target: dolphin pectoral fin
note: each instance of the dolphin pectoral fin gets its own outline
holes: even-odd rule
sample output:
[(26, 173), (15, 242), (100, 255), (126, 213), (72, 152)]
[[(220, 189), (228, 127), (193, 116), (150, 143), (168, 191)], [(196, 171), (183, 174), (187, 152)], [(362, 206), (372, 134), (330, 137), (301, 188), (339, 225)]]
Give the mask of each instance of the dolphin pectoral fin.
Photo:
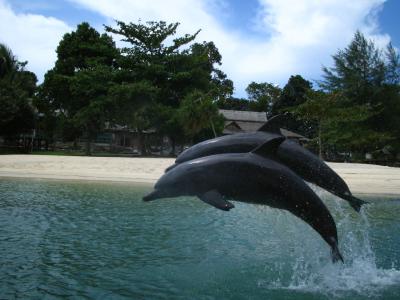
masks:
[(258, 155), (265, 156), (274, 155), (282, 142), (284, 142), (286, 138), (283, 136), (279, 136), (277, 137), (272, 139), (268, 141), (256, 148), (252, 151), (251, 152)]
[(234, 208), (234, 205), (228, 201), (224, 200), (221, 194), (216, 190), (211, 190), (201, 195), (198, 196), (202, 201), (224, 211), (228, 211), (232, 208)]

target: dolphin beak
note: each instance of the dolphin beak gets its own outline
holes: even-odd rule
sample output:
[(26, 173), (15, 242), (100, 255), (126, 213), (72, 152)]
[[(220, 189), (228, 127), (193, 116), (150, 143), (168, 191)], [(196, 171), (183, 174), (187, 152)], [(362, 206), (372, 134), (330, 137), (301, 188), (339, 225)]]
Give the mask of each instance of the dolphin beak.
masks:
[(144, 202), (145, 200), (146, 202), (148, 201), (157, 200), (155, 199), (159, 198), (158, 192), (159, 191), (155, 190), (153, 191), (147, 195), (142, 198)]

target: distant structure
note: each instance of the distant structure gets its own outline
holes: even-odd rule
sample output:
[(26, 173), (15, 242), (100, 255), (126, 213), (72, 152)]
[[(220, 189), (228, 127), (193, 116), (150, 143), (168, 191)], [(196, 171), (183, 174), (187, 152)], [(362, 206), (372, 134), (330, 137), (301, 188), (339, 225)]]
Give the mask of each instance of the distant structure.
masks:
[[(238, 133), (255, 132), (263, 125), (267, 122), (267, 117), (265, 112), (245, 111), (230, 110), (226, 110), (220, 109), (219, 111), (225, 118), (225, 123), (223, 133), (224, 135), (228, 135)], [(309, 140), (306, 137), (291, 131), (281, 128), (281, 134), (290, 139), (295, 140), (301, 144)]]

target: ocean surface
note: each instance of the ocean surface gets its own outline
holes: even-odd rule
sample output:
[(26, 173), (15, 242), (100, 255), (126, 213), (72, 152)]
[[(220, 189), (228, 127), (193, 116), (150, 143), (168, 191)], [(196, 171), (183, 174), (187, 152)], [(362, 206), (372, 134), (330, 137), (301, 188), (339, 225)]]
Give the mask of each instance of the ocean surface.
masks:
[(317, 191), (332, 212), (338, 228), (340, 247), (346, 263), (332, 264), (330, 257), (330, 250), (321, 237), (306, 224), (289, 213), (264, 206), (234, 202), (236, 207), (228, 212), (220, 211), (194, 198), (167, 199), (146, 203), (140, 199), (152, 187), (114, 183), (68, 182), (19, 179), (0, 179), (0, 299), (400, 299), (400, 201), (396, 199), (382, 199), (368, 197), (369, 205), (358, 215), (347, 203), (325, 192)]

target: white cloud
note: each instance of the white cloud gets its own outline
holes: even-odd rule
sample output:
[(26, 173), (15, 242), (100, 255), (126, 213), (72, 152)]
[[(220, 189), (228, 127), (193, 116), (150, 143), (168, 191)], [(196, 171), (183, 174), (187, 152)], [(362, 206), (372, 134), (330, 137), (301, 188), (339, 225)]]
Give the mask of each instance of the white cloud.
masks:
[[(285, 84), (290, 75), (299, 74), (310, 80), (321, 78), (321, 65), (328, 65), (332, 63), (331, 55), (348, 45), (357, 29), (383, 46), (390, 40), (389, 36), (380, 33), (377, 15), (385, 0), (367, 0), (359, 1), (337, 0), (259, 0), (260, 11), (249, 23), (256, 23), (257, 35), (246, 35), (245, 31), (228, 28), (222, 23), (221, 13), (225, 16), (230, 10), (226, 8), (230, 5), (229, 0), (154, 0), (150, 1), (140, 0), (68, 0), (79, 7), (91, 10), (105, 17), (108, 25), (115, 25), (114, 19), (131, 22), (154, 20), (164, 20), (168, 22), (180, 22), (179, 34), (196, 32), (200, 27), (202, 31), (196, 41), (214, 41), (223, 56), (222, 68), (234, 82), (238, 96), (245, 96), (244, 88), (252, 81), (264, 81)], [(51, 67), (55, 59), (55, 49), (63, 33), (74, 30), (60, 20), (29, 14), (16, 14), (5, 4), (4, 0), (0, 0), (0, 41), (7, 43), (22, 60), (29, 60), (29, 67), (39, 75)]]
[(16, 14), (5, 1), (0, 0), (0, 42), (5, 44), (10, 48), (20, 61), (28, 61), (27, 69), (35, 72), (40, 81), (44, 74), (48, 69), (52, 68), (56, 59), (56, 48), (64, 33), (73, 30), (67, 24), (55, 18), (32, 14)]
[[(282, 68), (281, 72), (287, 77), (295, 73), (301, 74), (309, 79), (317, 79), (321, 76), (321, 65), (331, 65), (332, 61), (331, 56), (336, 53), (338, 49), (346, 47), (353, 37), (356, 30), (361, 30), (368, 38), (372, 38), (380, 45), (386, 44), (390, 39), (388, 35), (379, 34), (379, 25), (377, 21), (377, 11), (382, 7), (384, 0), (349, 1), (345, 0), (305, 0), (301, 1), (285, 0), (260, 0), (263, 10), (263, 17), (261, 21), (265, 29), (269, 31), (271, 35), (270, 40), (259, 43), (265, 51), (265, 58), (261, 64), (266, 68), (265, 76), (270, 69), (274, 78), (274, 72), (272, 66), (277, 69)], [(255, 61), (250, 53), (251, 60)]]
[(113, 18), (127, 22), (136, 22), (139, 18), (143, 21), (152, 20), (164, 20), (170, 22), (180, 21), (181, 25), (180, 32), (185, 33), (193, 33), (199, 28), (203, 29), (197, 40), (214, 41), (222, 54), (223, 60), (223, 69), (234, 82), (237, 89), (237, 95), (244, 96), (244, 89), (250, 81), (265, 81), (284, 84), (290, 75), (300, 74), (309, 79), (319, 79), (321, 72), (321, 65), (331, 65), (331, 56), (349, 43), (358, 28), (366, 35), (383, 45), (390, 41), (389, 36), (380, 34), (376, 14), (386, 0), (367, 0), (359, 1), (337, 0), (259, 0), (260, 12), (253, 20), (256, 24), (257, 30), (263, 30), (265, 37), (251, 38), (238, 31), (226, 28), (217, 20), (222, 11), (211, 11), (210, 7), (216, 9), (229, 5), (229, 1), (219, 0), (180, 0), (170, 1), (160, 0), (144, 1), (122, 0), (118, 1), (96, 0), (70, 0), (109, 18), (111, 25)]

